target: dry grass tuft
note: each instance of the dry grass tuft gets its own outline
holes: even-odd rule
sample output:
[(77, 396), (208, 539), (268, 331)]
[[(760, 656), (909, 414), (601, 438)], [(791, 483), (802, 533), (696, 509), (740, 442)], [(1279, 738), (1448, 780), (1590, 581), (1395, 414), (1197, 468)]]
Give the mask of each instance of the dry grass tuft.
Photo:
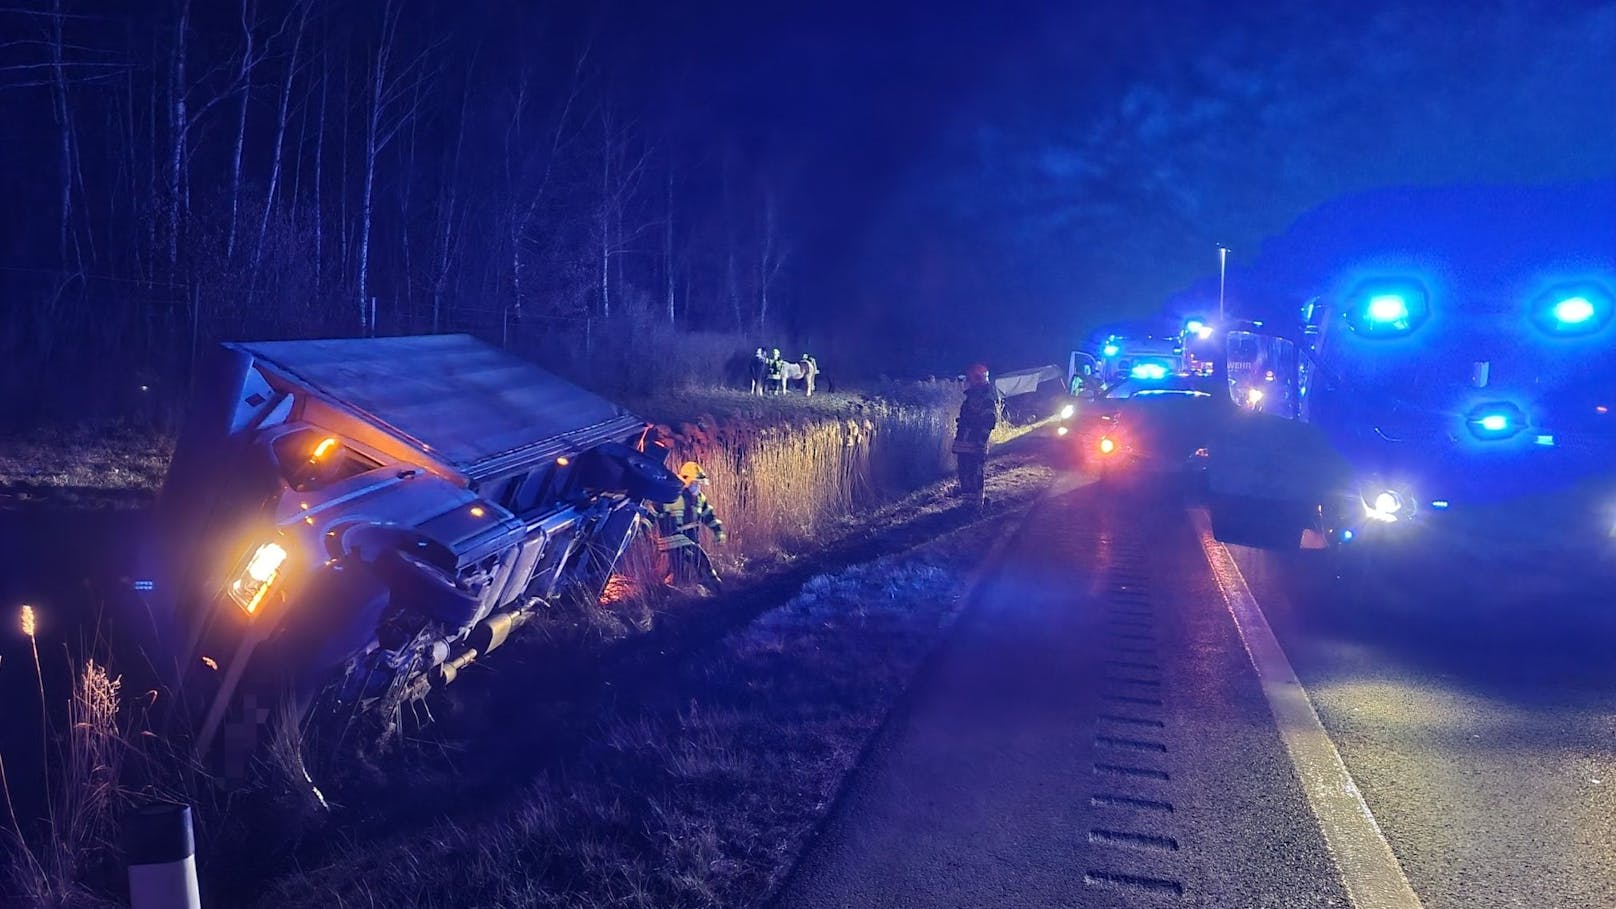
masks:
[(124, 765), (133, 752), (121, 696), (121, 680), (111, 675), (103, 665), (90, 658), (74, 675), (65, 740), (48, 764), (57, 766), (43, 781), (48, 816), (34, 843), (14, 819), (11, 832), (16, 841), (7, 866), (0, 875), (33, 905), (94, 907), (116, 904), (87, 885), (90, 879), (106, 880), (108, 869), (116, 866), (118, 817), (127, 800), (122, 784)]

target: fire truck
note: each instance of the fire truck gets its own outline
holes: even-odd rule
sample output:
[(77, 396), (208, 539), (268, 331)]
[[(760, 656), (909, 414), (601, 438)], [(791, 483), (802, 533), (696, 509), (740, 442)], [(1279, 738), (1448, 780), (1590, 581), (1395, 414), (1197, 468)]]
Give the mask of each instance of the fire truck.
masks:
[(1609, 558), (1616, 519), (1616, 375), (1610, 359), (1616, 337), (1616, 182), (1561, 188), (1463, 188), (1383, 191), (1343, 200), (1304, 218), (1240, 276), (1243, 284), (1267, 288), (1270, 303), (1261, 322), (1224, 333), (1227, 360), (1219, 369), (1243, 413), (1208, 451), (1207, 489), (1214, 534), (1227, 541), (1264, 546), (1322, 548), (1351, 554), (1350, 564), (1376, 571), (1410, 566), (1427, 573), (1464, 565), (1452, 578), (1498, 577), (1499, 570), (1541, 579), (1570, 579)]
[(1153, 381), (1184, 374), (1209, 374), (1189, 351), (1191, 341), (1202, 342), (1211, 336), (1211, 326), (1194, 319), (1177, 334), (1160, 336), (1147, 332), (1106, 334), (1092, 350), (1071, 350), (1068, 361), (1067, 376), (1069, 389), (1075, 394), (1084, 389), (1095, 392), (1129, 379)]

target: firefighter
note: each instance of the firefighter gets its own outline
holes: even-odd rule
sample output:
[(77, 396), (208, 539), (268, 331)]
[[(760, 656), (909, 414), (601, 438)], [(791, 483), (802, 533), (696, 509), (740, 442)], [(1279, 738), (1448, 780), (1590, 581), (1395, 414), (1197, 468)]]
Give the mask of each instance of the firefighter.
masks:
[(700, 528), (704, 525), (712, 532), (716, 543), (723, 544), (727, 537), (721, 521), (702, 492), (707, 475), (696, 461), (686, 461), (677, 472), (685, 487), (673, 502), (658, 506), (657, 526), (659, 551), (666, 553), (669, 560), (674, 585), (693, 583), (709, 588), (714, 594), (720, 591), (721, 581), (700, 542)]
[(784, 360), (779, 348), (772, 348), (767, 363), (767, 373), (771, 394), (782, 395), (786, 393), (786, 385), (787, 379)]
[(750, 364), (750, 393), (755, 396), (764, 396), (764, 389), (769, 369), (769, 358), (764, 348), (758, 347)]
[(805, 397), (811, 397), (815, 390), (815, 380), (819, 372), (816, 360), (809, 354), (803, 353), (799, 361), (805, 386)]
[(984, 472), (990, 437), (1000, 418), (1002, 410), (1002, 399), (991, 382), (988, 367), (978, 363), (969, 368), (964, 398), (957, 420), (957, 429), (952, 448), (958, 464), (958, 493), (968, 508), (980, 508), (985, 504), (984, 491)]

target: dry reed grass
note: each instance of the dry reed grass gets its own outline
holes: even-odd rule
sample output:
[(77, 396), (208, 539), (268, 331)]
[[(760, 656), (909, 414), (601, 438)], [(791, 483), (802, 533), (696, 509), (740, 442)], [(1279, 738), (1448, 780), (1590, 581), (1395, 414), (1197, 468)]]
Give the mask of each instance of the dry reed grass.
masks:
[(672, 463), (690, 459), (701, 463), (710, 478), (705, 492), (724, 522), (733, 543), (714, 555), (728, 568), (740, 567), (747, 560), (797, 548), (816, 537), (822, 529), (845, 515), (937, 479), (953, 466), (949, 446), (959, 399), (957, 387), (949, 385), (895, 387), (903, 396), (763, 399), (709, 392), (704, 397), (651, 405), (651, 411), (665, 413), (704, 407), (707, 412), (662, 426), (672, 445)]
[[(26, 828), (15, 815), (10, 798), (11, 784), (0, 761), (0, 785), (5, 791), (13, 847), (0, 877), (10, 891), (21, 895), (30, 905), (98, 907), (116, 904), (88, 884), (91, 879), (104, 879), (117, 860), (116, 842), (119, 816), (128, 799), (122, 784), (124, 764), (134, 754), (120, 680), (94, 659), (86, 659), (73, 675), (72, 689), (67, 705), (67, 727), (56, 748), (48, 751), (40, 785), (47, 816), (36, 829)], [(36, 663), (42, 714), (47, 708), (43, 674)]]

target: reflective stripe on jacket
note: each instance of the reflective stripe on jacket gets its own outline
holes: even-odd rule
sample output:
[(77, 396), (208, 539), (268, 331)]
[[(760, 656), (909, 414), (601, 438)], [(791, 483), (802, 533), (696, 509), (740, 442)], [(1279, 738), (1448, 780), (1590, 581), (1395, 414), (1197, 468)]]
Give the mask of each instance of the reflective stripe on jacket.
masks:
[(657, 524), (659, 539), (659, 549), (665, 551), (699, 544), (699, 527), (705, 524), (715, 535), (723, 531), (722, 523), (703, 494), (687, 486), (673, 502), (659, 506)]

